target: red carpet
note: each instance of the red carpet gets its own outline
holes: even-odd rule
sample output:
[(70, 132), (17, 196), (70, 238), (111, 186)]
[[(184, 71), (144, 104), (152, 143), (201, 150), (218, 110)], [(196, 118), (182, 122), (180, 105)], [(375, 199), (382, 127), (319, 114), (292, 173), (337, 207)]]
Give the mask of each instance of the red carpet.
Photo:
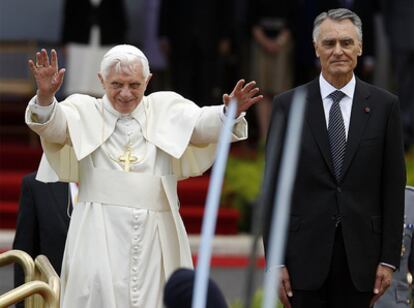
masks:
[[(210, 263), (211, 267), (240, 268), (246, 268), (249, 264), (249, 260), (248, 256), (232, 256), (222, 255), (224, 256), (217, 255), (213, 255), (211, 258)], [(256, 267), (259, 268), (265, 268), (265, 258), (263, 257), (259, 257), (256, 261)], [(197, 265), (198, 257), (198, 255), (193, 255), (193, 262), (195, 266)]]

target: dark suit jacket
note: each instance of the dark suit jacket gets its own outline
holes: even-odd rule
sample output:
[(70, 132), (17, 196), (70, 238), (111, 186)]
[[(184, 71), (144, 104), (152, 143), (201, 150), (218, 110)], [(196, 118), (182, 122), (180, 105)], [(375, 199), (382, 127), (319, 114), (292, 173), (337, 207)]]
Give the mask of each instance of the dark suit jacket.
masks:
[(127, 18), (124, 6), (124, 1), (118, 0), (102, 0), (100, 5), (96, 9), (91, 5), (90, 0), (66, 0), (64, 12), (64, 17), (62, 39), (63, 44), (71, 42), (87, 44), (89, 41), (90, 31), (93, 24), (98, 25), (100, 29), (101, 41), (101, 45), (110, 45), (124, 43), (125, 41), (127, 26)]
[[(398, 100), (396, 96), (357, 79), (343, 169), (342, 179), (337, 183), (334, 175), (329, 146), (327, 130), (318, 78), (303, 86), (307, 91), (307, 103), (297, 173), (292, 196), (290, 223), (286, 250), (285, 261), (294, 289), (311, 290), (321, 287), (328, 274), (336, 230), (335, 224), (338, 214), (342, 217), (342, 231), (351, 275), (356, 288), (361, 291), (371, 292), (374, 285), (376, 268), (381, 261), (398, 267), (401, 245), (404, 205), (405, 167), (399, 113)], [(293, 93), (293, 90), (275, 97), (272, 118), (281, 113), (287, 116)], [(272, 208), (268, 203), (264, 235), (266, 247)], [(271, 130), (276, 125), (272, 121)], [(269, 139), (268, 146), (273, 142)], [(272, 158), (267, 157), (267, 162)]]
[[(57, 273), (60, 274), (62, 260), (69, 223), (70, 220), (67, 214), (67, 205), (71, 200), (68, 183), (43, 183), (35, 180), (36, 173), (32, 173), (23, 177), (19, 207), (19, 212), (17, 222), (16, 233), (13, 244), (13, 249), (17, 249), (25, 251), (34, 258), (41, 254), (46, 255)], [(15, 266), (15, 287), (24, 283), (24, 276), (20, 266)]]

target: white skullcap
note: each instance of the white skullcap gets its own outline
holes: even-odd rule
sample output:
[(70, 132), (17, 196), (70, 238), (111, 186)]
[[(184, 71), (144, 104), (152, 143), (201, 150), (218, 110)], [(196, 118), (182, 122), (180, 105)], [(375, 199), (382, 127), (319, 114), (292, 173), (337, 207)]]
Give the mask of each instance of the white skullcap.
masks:
[(143, 73), (146, 78), (150, 73), (148, 60), (144, 53), (141, 50), (134, 46), (126, 44), (121, 44), (123, 45), (118, 45), (110, 49), (104, 56), (102, 60), (100, 68), (101, 72), (105, 74), (108, 70), (111, 65), (115, 62), (121, 61), (122, 62), (126, 61), (127, 62), (134, 58), (138, 58), (141, 62), (143, 66)]
[(109, 57), (114, 57), (123, 55), (128, 54), (134, 55), (134, 56), (143, 58), (148, 62), (147, 58), (141, 50), (134, 46), (126, 44), (121, 44), (123, 45), (118, 45), (110, 49), (104, 56), (104, 58)]

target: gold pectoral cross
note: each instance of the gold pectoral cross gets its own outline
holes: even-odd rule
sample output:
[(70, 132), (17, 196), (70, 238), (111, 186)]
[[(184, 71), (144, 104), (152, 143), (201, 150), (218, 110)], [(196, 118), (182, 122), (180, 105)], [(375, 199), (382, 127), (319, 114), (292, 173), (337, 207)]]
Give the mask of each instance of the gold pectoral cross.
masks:
[(130, 170), (130, 165), (138, 162), (138, 158), (135, 156), (133, 156), (132, 152), (130, 147), (127, 147), (126, 152), (118, 158), (118, 161), (124, 164), (124, 171), (129, 172)]

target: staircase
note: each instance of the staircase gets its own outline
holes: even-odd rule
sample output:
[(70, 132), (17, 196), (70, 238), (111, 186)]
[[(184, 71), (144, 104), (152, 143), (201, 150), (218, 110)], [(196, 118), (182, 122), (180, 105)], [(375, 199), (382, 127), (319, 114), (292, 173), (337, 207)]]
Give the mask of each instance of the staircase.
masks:
[[(20, 192), (20, 188), (22, 177), (26, 174), (36, 170), (42, 153), (40, 146), (36, 142), (36, 138), (30, 131), (23, 122), (24, 116), (25, 102), (5, 101), (0, 97), (0, 214), (0, 229), (14, 229), (16, 225), (16, 221), (18, 212), (18, 203)], [(203, 176), (180, 181), (178, 185), (178, 193), (180, 201), (180, 212), (185, 225), (186, 229), (189, 234), (200, 234), (202, 221), (204, 213), (204, 208), (209, 182), (209, 175)], [(216, 234), (229, 235), (238, 233), (238, 225), (239, 213), (236, 209), (228, 208), (220, 208), (217, 221)]]
[[(180, 201), (180, 212), (184, 222), (187, 232), (191, 234), (196, 234), (201, 233), (202, 220), (204, 216), (204, 207), (207, 194), (210, 176), (206, 176), (196, 177), (181, 181), (178, 184), (178, 194)], [(226, 208), (220, 207), (218, 213), (216, 229), (216, 234), (227, 235), (238, 233), (238, 220), (240, 216), (238, 210), (231, 208)]]

